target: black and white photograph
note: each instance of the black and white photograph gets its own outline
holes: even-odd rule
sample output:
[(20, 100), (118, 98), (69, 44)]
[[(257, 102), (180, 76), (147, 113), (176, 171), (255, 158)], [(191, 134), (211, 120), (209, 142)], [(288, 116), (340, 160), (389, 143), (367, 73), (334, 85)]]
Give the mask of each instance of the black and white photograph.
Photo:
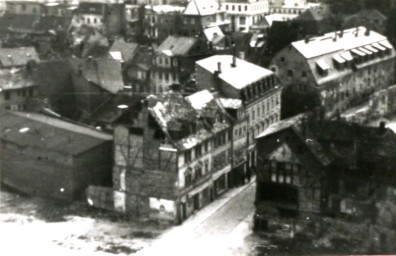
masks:
[(396, 255), (396, 0), (0, 0), (0, 255), (59, 256), (187, 256), (344, 255)]

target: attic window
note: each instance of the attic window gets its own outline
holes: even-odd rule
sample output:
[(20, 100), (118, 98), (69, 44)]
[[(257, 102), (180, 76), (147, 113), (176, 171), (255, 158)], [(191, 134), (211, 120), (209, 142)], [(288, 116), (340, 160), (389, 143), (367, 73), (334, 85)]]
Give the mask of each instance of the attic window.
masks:
[(317, 70), (320, 75), (325, 76), (327, 75), (330, 68), (326, 62), (322, 60), (320, 60), (316, 62), (316, 66)]

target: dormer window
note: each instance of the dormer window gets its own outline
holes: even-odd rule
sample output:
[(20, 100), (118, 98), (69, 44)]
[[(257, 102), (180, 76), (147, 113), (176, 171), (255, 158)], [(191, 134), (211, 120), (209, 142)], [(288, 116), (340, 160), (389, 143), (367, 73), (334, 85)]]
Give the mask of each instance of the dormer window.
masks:
[(334, 55), (333, 57), (333, 61), (334, 65), (338, 70), (343, 69), (346, 63), (346, 60), (342, 58), (342, 57), (338, 55)]
[(317, 71), (321, 76), (325, 76), (329, 74), (328, 73), (330, 68), (326, 62), (322, 60), (320, 60), (316, 62), (316, 67)]

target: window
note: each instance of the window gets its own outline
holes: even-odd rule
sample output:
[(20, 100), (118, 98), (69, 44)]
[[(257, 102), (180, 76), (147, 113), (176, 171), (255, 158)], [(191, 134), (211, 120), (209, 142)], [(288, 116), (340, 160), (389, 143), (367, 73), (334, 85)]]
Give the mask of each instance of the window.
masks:
[(288, 70), (287, 73), (288, 77), (293, 77), (293, 70)]
[(184, 152), (184, 158), (186, 163), (190, 162), (191, 160), (191, 151), (187, 150), (189, 151)]
[(245, 25), (246, 23), (246, 17), (240, 17), (240, 25)]
[(245, 10), (246, 12), (248, 8), (246, 4), (244, 8)]
[(229, 10), (229, 6), (227, 4), (226, 6), (226, 10)]
[(191, 169), (188, 169), (185, 174), (185, 187), (189, 186), (192, 182), (192, 173)]
[(235, 5), (232, 5), (232, 11), (235, 11)]
[(86, 18), (86, 21), (89, 25), (90, 23), (90, 18)]
[(306, 71), (302, 71), (302, 75), (301, 73), (302, 77), (307, 77), (307, 72)]
[(238, 6), (238, 11), (241, 12), (241, 5)]
[(7, 91), (6, 90), (4, 94), (5, 100), (9, 100), (10, 98), (10, 93)]

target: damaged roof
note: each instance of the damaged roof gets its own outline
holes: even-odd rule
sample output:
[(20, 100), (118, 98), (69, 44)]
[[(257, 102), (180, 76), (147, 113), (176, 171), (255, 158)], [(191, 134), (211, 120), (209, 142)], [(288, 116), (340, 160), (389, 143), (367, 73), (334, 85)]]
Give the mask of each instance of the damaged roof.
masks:
[(67, 154), (76, 155), (86, 151), (107, 141), (111, 141), (113, 137), (107, 134), (88, 127), (75, 124), (40, 114), (19, 112), (6, 111), (0, 114), (0, 135), (2, 140), (21, 146), (29, 146), (44, 149), (67, 153)]

